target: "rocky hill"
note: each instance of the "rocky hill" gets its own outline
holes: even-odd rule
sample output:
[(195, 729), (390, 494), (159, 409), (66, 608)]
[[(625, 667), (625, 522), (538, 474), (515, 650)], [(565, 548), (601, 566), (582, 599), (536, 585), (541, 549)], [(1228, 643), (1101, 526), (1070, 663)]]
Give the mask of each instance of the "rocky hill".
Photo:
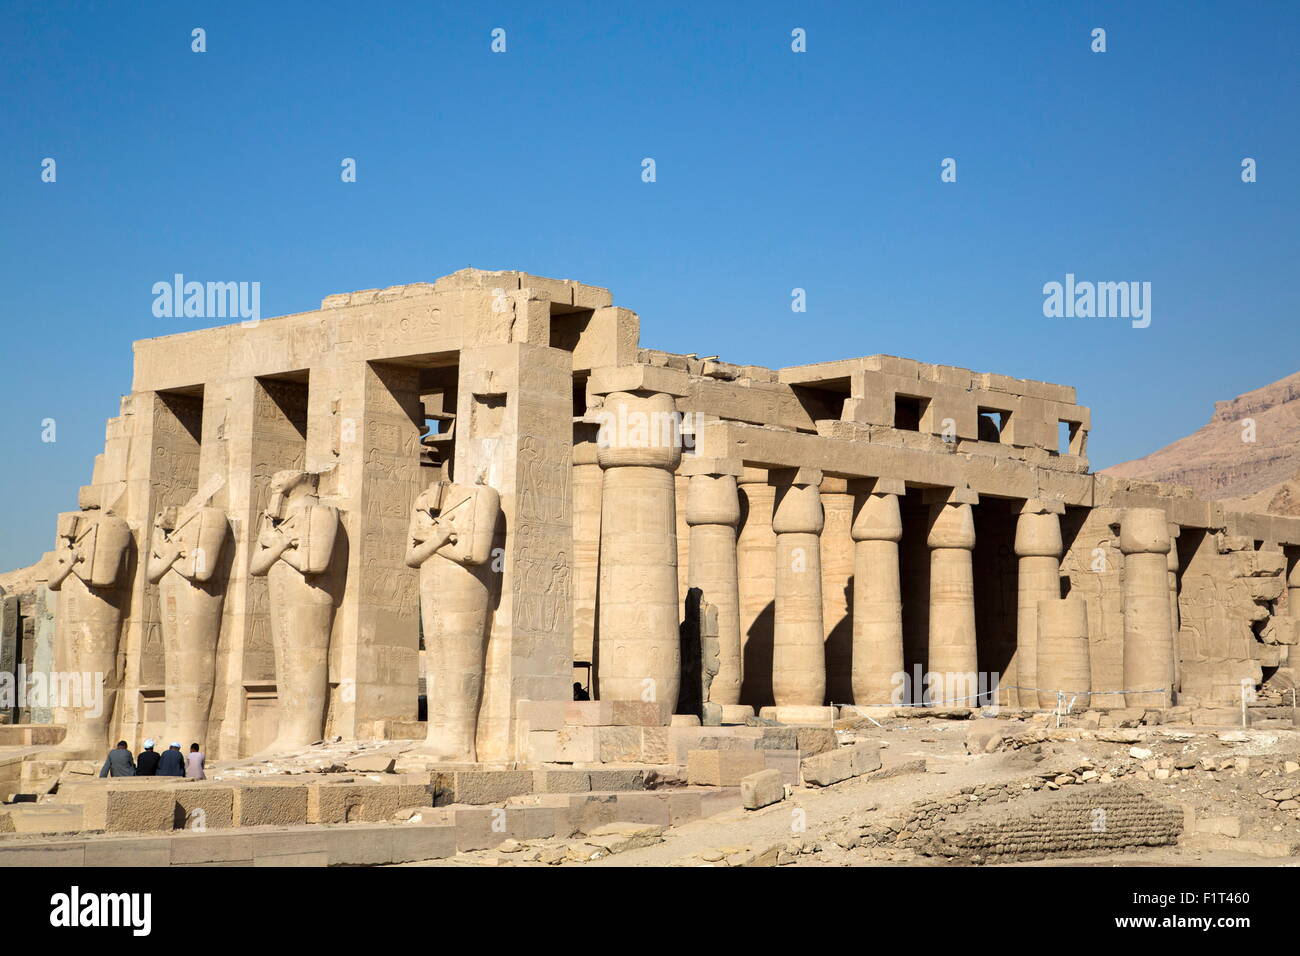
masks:
[(1172, 482), (1189, 486), (1204, 498), (1224, 501), (1237, 508), (1300, 516), (1300, 371), (1283, 379), (1230, 400), (1217, 402), (1211, 420), (1199, 430), (1149, 455), (1103, 470), (1113, 476)]

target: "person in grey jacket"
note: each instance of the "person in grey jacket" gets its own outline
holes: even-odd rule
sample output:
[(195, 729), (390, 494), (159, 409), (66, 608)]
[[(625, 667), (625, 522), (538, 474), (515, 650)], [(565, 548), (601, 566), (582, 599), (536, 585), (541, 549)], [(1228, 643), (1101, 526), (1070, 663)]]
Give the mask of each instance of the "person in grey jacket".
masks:
[(135, 776), (135, 765), (126, 741), (119, 741), (115, 748), (110, 751), (99, 775), (101, 777), (112, 777)]

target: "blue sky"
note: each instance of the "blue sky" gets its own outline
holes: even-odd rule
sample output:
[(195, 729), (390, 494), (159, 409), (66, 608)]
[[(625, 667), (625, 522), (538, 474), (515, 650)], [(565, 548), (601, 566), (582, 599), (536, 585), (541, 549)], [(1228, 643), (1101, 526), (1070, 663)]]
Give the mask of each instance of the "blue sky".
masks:
[[(328, 293), (432, 279), (465, 266), (518, 269), (605, 285), (641, 315), (644, 345), (775, 367), (880, 352), (1075, 385), (1094, 413), (1090, 450), (1095, 469), (1151, 451), (1205, 423), (1215, 402), (1295, 372), (1300, 351), (1294, 295), (1300, 214), (1299, 3), (977, 3), (709, 4), (117, 3), (0, 3), (0, 352), (5, 359), (0, 380), (0, 568), (29, 563), (53, 544), (55, 512), (72, 508), (131, 374), (131, 341), (219, 322), (153, 317), (151, 285), (178, 272), (199, 280), (260, 281), (264, 316), (312, 309)], [(1152, 323), (1043, 317), (1043, 284), (1071, 272), (1083, 280), (1152, 282)], [(357, 183), (339, 181), (342, 158), (357, 159)], [(57, 183), (40, 182), (42, 158), (57, 159)], [(1258, 183), (1241, 182), (1242, 158), (1257, 159)], [(957, 159), (957, 183), (939, 182), (944, 157)], [(190, 52), (192, 28), (207, 30), (207, 53)], [(793, 288), (806, 289), (808, 312), (790, 312)], [(1094, 27), (1107, 30), (1107, 53), (1090, 52)], [(491, 30), (506, 29), (507, 52), (490, 52)], [(807, 30), (807, 53), (790, 51), (793, 28)], [(42, 419), (57, 420), (57, 443), (41, 442)], [(642, 158), (656, 159), (657, 182), (641, 182)]]

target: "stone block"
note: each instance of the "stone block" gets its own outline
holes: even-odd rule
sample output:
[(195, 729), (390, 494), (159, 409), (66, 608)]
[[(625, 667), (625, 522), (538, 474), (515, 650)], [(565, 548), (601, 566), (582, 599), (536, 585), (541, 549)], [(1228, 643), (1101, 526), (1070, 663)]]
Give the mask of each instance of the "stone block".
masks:
[(642, 758), (642, 728), (638, 726), (604, 726), (596, 729), (597, 751), (598, 760), (603, 763), (619, 763), (640, 762)]
[(517, 714), (519, 721), (526, 721), (532, 731), (545, 730), (558, 731), (564, 726), (568, 709), (569, 701), (533, 701), (523, 700), (517, 704)]
[(744, 777), (765, 769), (763, 752), (755, 750), (693, 750), (688, 753), (687, 766), (687, 784), (720, 787), (736, 787)]
[(172, 790), (153, 787), (133, 787), (129, 788), (104, 787), (86, 791), (83, 818), (83, 824), (87, 830), (102, 830), (106, 832), (128, 832), (171, 831), (175, 824), (175, 800)]
[(625, 791), (644, 790), (647, 778), (647, 771), (642, 768), (611, 768), (607, 769), (593, 769), (589, 771), (590, 789), (594, 791)]
[(431, 775), (435, 806), (443, 806), (451, 803), (477, 805), (503, 803), (510, 798), (533, 792), (535, 774), (528, 770), (466, 770), (462, 771), (436, 771)]
[(853, 772), (854, 777), (881, 769), (882, 764), (880, 743), (876, 741), (865, 741), (854, 744), (850, 748)]
[(614, 701), (608, 700), (599, 700), (595, 701), (573, 701), (565, 702), (565, 715), (564, 724), (571, 727), (588, 727), (613, 725)]
[(233, 825), (233, 810), (234, 792), (232, 787), (215, 784), (200, 783), (193, 786), (179, 787), (174, 792), (176, 809), (175, 826), (179, 829), (199, 831), (228, 828)]
[(803, 759), (801, 766), (801, 773), (804, 784), (817, 787), (828, 786), (850, 778), (854, 775), (854, 756), (851, 748), (840, 748)]
[(781, 801), (785, 798), (784, 781), (781, 771), (774, 769), (765, 769), (742, 778), (740, 785), (742, 802), (746, 809), (755, 810)]
[(588, 791), (592, 788), (589, 771), (567, 768), (542, 768), (533, 771), (533, 792), (553, 794), (579, 793)]
[(304, 785), (244, 785), (234, 787), (232, 813), (234, 826), (238, 827), (272, 825), (277, 826), (289, 826), (307, 824), (308, 788)]
[(134, 868), (139, 867), (166, 867), (171, 865), (171, 838), (150, 838), (103, 840), (87, 840), (85, 844), (84, 865), (90, 867)]
[(189, 865), (219, 863), (236, 863), (251, 864), (253, 859), (253, 837), (248, 834), (217, 834), (191, 831), (174, 835), (170, 840), (170, 861), (172, 865)]
[(397, 810), (404, 807), (429, 805), (431, 798), (429, 785), (365, 783), (325, 783), (309, 785), (308, 790), (307, 823), (323, 824), (388, 821)]
[(670, 724), (672, 715), (671, 709), (668, 705), (658, 702), (626, 700), (616, 700), (612, 702), (612, 724), (618, 726), (629, 726), (651, 727), (666, 726)]
[(670, 736), (673, 731), (670, 727), (642, 727), (642, 762), (654, 764), (665, 764), (677, 762), (670, 741)]
[(834, 750), (839, 746), (838, 738), (834, 730), (826, 727), (800, 727), (797, 731), (797, 746), (801, 754), (805, 756), (812, 756)]

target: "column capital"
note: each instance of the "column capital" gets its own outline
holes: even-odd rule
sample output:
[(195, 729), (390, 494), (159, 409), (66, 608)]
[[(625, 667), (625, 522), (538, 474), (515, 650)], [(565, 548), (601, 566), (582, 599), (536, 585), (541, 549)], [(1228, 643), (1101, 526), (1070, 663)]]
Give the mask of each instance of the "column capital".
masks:
[(871, 493), (860, 498), (851, 528), (851, 537), (854, 542), (873, 541), (901, 541), (903, 530), (898, 495), (890, 493)]
[(682, 440), (675, 399), (671, 394), (660, 392), (635, 393), (616, 391), (607, 395), (605, 403), (596, 415), (600, 425), (597, 437), (597, 460), (603, 468), (623, 466), (659, 467), (675, 472), (682, 459)]
[(941, 501), (931, 505), (931, 524), (926, 544), (932, 549), (950, 549), (973, 550), (975, 546), (975, 530), (972, 510), (968, 503)]
[(819, 491), (816, 484), (791, 483), (779, 487), (772, 524), (773, 531), (778, 535), (793, 533), (821, 534), (825, 519)]
[(1022, 510), (1016, 522), (1014, 545), (1014, 551), (1017, 557), (1043, 557), (1060, 558), (1064, 549), (1058, 513), (1050, 511), (1032, 511)]
[(1166, 513), (1160, 508), (1128, 508), (1121, 513), (1119, 550), (1125, 555), (1142, 553), (1167, 554), (1171, 546), (1171, 541)]
[(1020, 510), (1020, 515), (1037, 514), (1050, 514), (1061, 516), (1065, 514), (1065, 504), (1063, 499), (1040, 497), (1026, 499)]
[(740, 508), (735, 475), (706, 472), (694, 475), (689, 478), (684, 517), (688, 526), (711, 525), (725, 525), (734, 528), (738, 526), (740, 518)]

